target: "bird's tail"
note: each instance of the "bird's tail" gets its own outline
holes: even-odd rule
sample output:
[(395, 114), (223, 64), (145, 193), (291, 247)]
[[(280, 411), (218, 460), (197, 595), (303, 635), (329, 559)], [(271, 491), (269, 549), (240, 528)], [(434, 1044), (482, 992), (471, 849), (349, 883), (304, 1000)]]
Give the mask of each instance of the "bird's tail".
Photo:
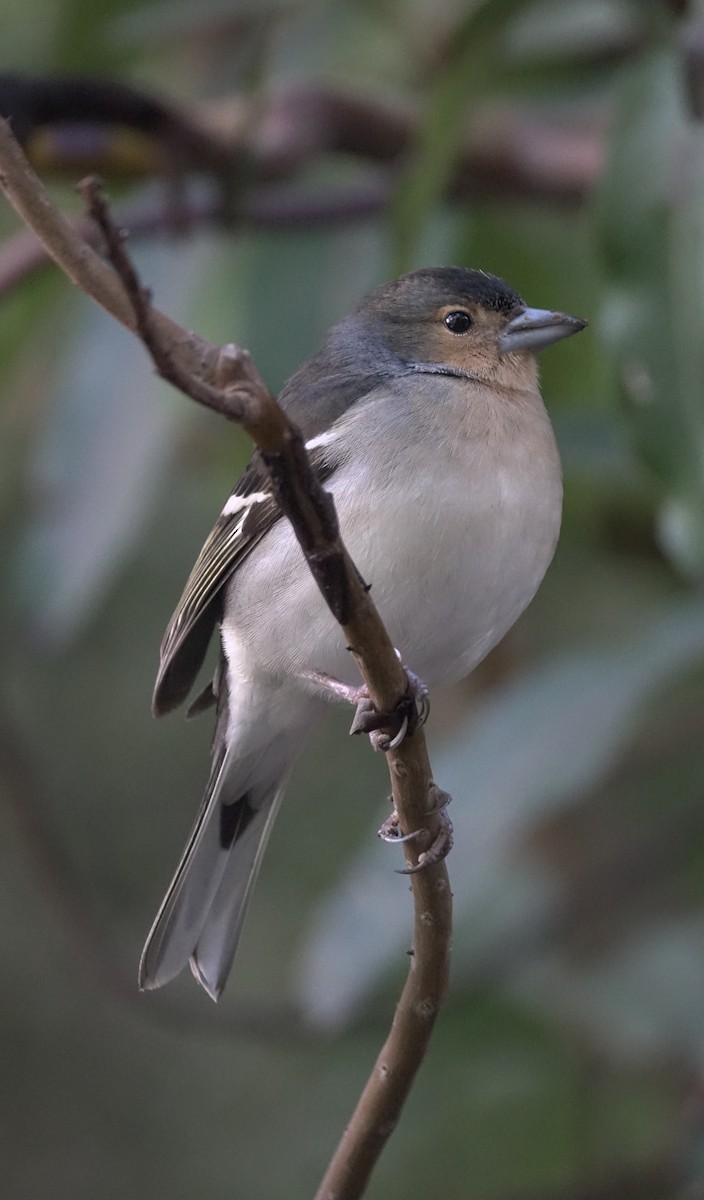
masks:
[[(256, 713), (257, 705), (248, 704), (246, 725), (223, 737), (216, 733), (213, 767), (201, 808), (181, 860), (149, 934), (140, 962), (139, 983), (141, 989), (157, 988), (175, 977), (189, 962), (196, 978), (215, 1001), (220, 997), (233, 962), (251, 894), (290, 772), (316, 711), (304, 702), (288, 713), (287, 721), (271, 719), (272, 712)], [(273, 706), (275, 713), (292, 700), (279, 696)]]

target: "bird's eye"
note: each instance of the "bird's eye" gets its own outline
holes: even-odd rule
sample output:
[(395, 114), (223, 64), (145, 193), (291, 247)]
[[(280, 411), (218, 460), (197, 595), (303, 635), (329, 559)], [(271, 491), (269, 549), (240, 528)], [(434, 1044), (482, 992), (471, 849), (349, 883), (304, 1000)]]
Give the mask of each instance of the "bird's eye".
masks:
[(461, 310), (448, 312), (444, 319), (444, 323), (448, 330), (454, 334), (462, 334), (467, 332), (472, 324), (472, 320), (466, 312)]

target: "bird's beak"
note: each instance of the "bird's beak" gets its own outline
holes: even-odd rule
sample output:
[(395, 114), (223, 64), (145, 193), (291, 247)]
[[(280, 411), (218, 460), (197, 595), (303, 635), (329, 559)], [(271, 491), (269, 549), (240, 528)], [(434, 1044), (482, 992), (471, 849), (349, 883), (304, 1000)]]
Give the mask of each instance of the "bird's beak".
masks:
[(559, 312), (530, 308), (526, 308), (512, 319), (498, 338), (499, 353), (501, 357), (511, 353), (520, 352), (535, 353), (550, 345), (583, 329), (588, 322)]

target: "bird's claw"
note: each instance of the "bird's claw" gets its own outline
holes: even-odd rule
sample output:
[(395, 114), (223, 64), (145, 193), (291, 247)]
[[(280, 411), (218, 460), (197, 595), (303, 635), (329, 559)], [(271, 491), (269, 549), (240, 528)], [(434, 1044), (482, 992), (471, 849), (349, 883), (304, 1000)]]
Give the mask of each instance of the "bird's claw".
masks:
[(381, 826), (378, 831), (378, 837), (382, 840), (390, 844), (401, 844), (415, 839), (421, 831), (417, 830), (404, 835), (400, 834), (399, 817), (398, 812), (394, 809), (391, 815)]
[(430, 712), (429, 692), (427, 686), (418, 675), (403, 664), (400, 653), (397, 649), (397, 656), (402, 665), (408, 681), (407, 690), (393, 713), (379, 713), (374, 707), (365, 689), (359, 689), (356, 714), (350, 730), (351, 735), (362, 732), (368, 733), (374, 749), (384, 752), (397, 748), (407, 736), (412, 735), (415, 730), (426, 723)]
[[(417, 863), (398, 870), (400, 874), (414, 874), (445, 859), (453, 846), (453, 827), (446, 810), (452, 798), (432, 781), (429, 790), (429, 796), (434, 804), (427, 815), (438, 817), (439, 825), (438, 832), (431, 845), (419, 855)], [(378, 836), (388, 843), (400, 844), (414, 840), (428, 832), (425, 828), (403, 835), (399, 831), (399, 816), (395, 809), (390, 817), (384, 822), (378, 832)]]
[[(365, 687), (353, 687), (321, 672), (306, 673), (304, 678), (325, 691), (356, 706), (356, 711), (350, 730), (351, 735), (364, 733), (368, 735), (374, 749), (383, 752), (394, 749), (402, 743), (404, 739), (427, 721), (430, 710), (430, 705), (428, 688), (414, 672), (404, 667), (408, 682), (407, 690), (394, 711), (389, 713), (379, 712), (374, 706)], [(401, 657), (397, 649), (396, 653), (401, 662)]]
[[(416, 705), (416, 723), (415, 728), (423, 726), (427, 722), (430, 712), (430, 700), (428, 687), (418, 675), (402, 663), (408, 680), (409, 689)], [(400, 653), (396, 652), (400, 661)]]
[(399, 746), (409, 732), (413, 732), (418, 724), (417, 710), (415, 701), (409, 690), (403, 697), (393, 712), (385, 713), (377, 711), (365, 690), (361, 688), (354, 719), (350, 730), (351, 734), (365, 733), (369, 735), (373, 748), (382, 752), (386, 752)]

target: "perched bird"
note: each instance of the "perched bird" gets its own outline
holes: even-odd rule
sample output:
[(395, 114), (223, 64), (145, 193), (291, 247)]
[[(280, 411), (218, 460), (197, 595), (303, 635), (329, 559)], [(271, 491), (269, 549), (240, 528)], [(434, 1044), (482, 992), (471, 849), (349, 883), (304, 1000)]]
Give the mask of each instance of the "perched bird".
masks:
[[(585, 322), (565, 314), (528, 308), (514, 290), (497, 277), (465, 268), (420, 269), (375, 289), (327, 335), (320, 349), (285, 384), (279, 402), (304, 433), (312, 460), (336, 502), (342, 536), (405, 663), (430, 685), (458, 680), (472, 670), (507, 632), (532, 599), (554, 554), (561, 520), (562, 480), (558, 452), (539, 388), (535, 352), (584, 328)], [(149, 934), (140, 965), (140, 988), (155, 988), (175, 977), (187, 963), (213, 1000), (219, 998), (232, 965), (249, 898), (292, 765), (325, 710), (327, 696), (316, 674), (354, 684), (356, 667), (337, 625), (319, 593), (291, 529), (271, 496), (266, 474), (255, 453), (200, 553), (163, 640), (153, 707), (158, 716), (182, 703), (192, 688), (212, 633), (219, 628), (220, 652), (215, 678), (191, 708), (218, 706), (212, 766), (204, 799), (180, 864)]]

